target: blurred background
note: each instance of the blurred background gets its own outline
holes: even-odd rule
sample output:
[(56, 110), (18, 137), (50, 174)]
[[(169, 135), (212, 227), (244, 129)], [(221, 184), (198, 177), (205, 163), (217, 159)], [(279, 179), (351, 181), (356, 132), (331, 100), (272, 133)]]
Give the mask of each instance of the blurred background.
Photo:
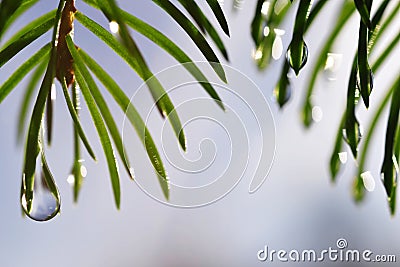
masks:
[[(255, 194), (247, 193), (256, 163), (250, 160), (249, 169), (239, 182), (244, 166), (239, 159), (239, 164), (227, 164), (236, 150), (226, 139), (235, 132), (235, 123), (226, 119), (218, 107), (209, 100), (202, 106), (200, 101), (191, 107), (181, 104), (207, 97), (200, 86), (193, 86), (189, 92), (171, 94), (173, 102), (182, 109), (182, 114), (190, 110), (199, 117), (202, 112), (214, 114), (220, 122), (227, 122), (232, 133), (226, 132), (207, 122), (192, 123), (185, 128), (188, 140), (188, 151), (183, 157), (171, 131), (158, 114), (149, 115), (149, 127), (159, 148), (164, 147), (178, 165), (191, 160), (200, 165), (192, 168), (200, 169), (211, 162), (216, 170), (224, 172), (228, 165), (231, 178), (239, 183), (227, 195), (212, 204), (190, 209), (178, 208), (163, 204), (146, 194), (137, 183), (131, 181), (121, 168), (122, 203), (120, 212), (115, 207), (107, 167), (88, 110), (83, 105), (82, 118), (84, 127), (97, 153), (98, 163), (92, 162), (85, 153), (87, 171), (78, 204), (73, 204), (71, 185), (66, 181), (72, 166), (72, 124), (58, 84), (58, 92), (53, 143), (47, 150), (47, 157), (60, 191), (62, 201), (61, 214), (49, 222), (38, 223), (22, 217), (19, 200), (23, 159), (23, 144), (17, 144), (17, 117), (25, 83), (20, 84), (0, 106), (0, 168), (2, 180), (0, 188), (0, 266), (250, 266), (309, 265), (304, 263), (259, 262), (257, 252), (267, 246), (271, 249), (298, 250), (335, 248), (338, 238), (346, 238), (349, 249), (371, 250), (376, 254), (400, 255), (399, 215), (391, 217), (379, 175), (383, 154), (386, 115), (380, 123), (374, 139), (367, 165), (376, 182), (375, 190), (369, 193), (362, 205), (356, 205), (350, 195), (357, 164), (350, 155), (335, 185), (331, 183), (328, 166), (336, 132), (345, 103), (348, 75), (357, 43), (358, 17), (354, 16), (332, 52), (341, 55), (342, 60), (333, 80), (321, 76), (318, 80), (313, 101), (320, 108), (313, 127), (307, 131), (300, 122), (300, 105), (309, 68), (314, 63), (313, 53), (320, 48), (329, 27), (334, 21), (339, 1), (332, 1), (306, 36), (310, 55), (308, 64), (297, 78), (292, 77), (293, 93), (290, 103), (281, 111), (273, 98), (273, 91), (285, 56), (273, 62), (266, 71), (260, 73), (254, 63), (250, 27), (256, 1), (240, 1), (226, 0), (221, 2), (231, 30), (231, 37), (223, 39), (229, 53), (228, 87), (239, 92), (247, 92), (241, 81), (253, 81), (255, 86), (248, 87), (253, 94), (246, 95), (246, 103), (257, 103), (261, 93), (265, 99), (265, 115), (271, 132), (259, 134), (253, 123), (237, 123), (238, 132), (245, 124), (247, 142), (246, 151), (251, 158), (258, 152), (260, 135), (264, 141), (267, 159), (261, 166), (269, 177)], [(76, 22), (75, 42), (101, 63), (134, 100), (152, 103), (150, 94), (141, 88), (142, 82), (125, 63), (93, 35)], [(149, 0), (119, 1), (122, 7), (159, 29), (179, 45), (195, 60), (204, 60), (199, 51), (169, 16)], [(155, 174), (142, 147), (133, 130), (123, 127), (124, 116), (113, 102), (108, 98), (127, 145), (136, 176), (153, 181), (158, 186)], [(376, 75), (370, 110), (359, 109), (360, 123), (366, 126), (384, 91), (378, 88), (387, 88), (398, 73), (399, 50)], [(177, 64), (170, 56), (136, 32), (135, 37), (152, 70), (156, 73)], [(198, 185), (212, 183), (214, 168), (200, 176), (196, 182), (189, 172), (180, 171), (164, 159), (172, 181), (177, 184)], [(46, 35), (26, 49), (1, 69), (1, 83), (31, 54), (51, 39)], [(43, 0), (14, 25), (4, 40), (27, 22), (56, 7), (55, 1)], [(218, 92), (229, 107), (242, 116), (243, 121), (250, 118), (230, 92), (218, 87)], [(106, 27), (108, 22), (102, 15), (78, 0), (77, 8)], [(282, 44), (286, 48), (290, 40), (293, 21), (285, 21)], [(323, 266), (351, 266), (357, 263), (327, 262)], [(217, 24), (204, 1), (197, 1), (212, 19)], [(243, 80), (233, 78), (236, 73), (243, 73)], [(391, 30), (386, 37), (388, 41), (397, 31)], [(398, 29), (400, 22), (398, 17), (393, 29)], [(161, 138), (165, 127), (166, 137)], [(380, 1), (374, 1), (375, 9)]]

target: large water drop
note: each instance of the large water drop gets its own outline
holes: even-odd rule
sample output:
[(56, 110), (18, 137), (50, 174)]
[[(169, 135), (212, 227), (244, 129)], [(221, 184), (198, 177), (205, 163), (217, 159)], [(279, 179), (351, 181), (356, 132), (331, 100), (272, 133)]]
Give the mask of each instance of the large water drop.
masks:
[(53, 178), (49, 171), (47, 164), (43, 158), (39, 156), (36, 165), (37, 170), (34, 175), (33, 185), (33, 193), (31, 198), (29, 193), (27, 191), (27, 186), (25, 173), (22, 178), (21, 197), (21, 205), (23, 210), (28, 217), (36, 221), (41, 221), (39, 222), (47, 221), (55, 217), (59, 213), (60, 209), (60, 198), (58, 190), (56, 186)]
[[(300, 71), (305, 65), (308, 59), (308, 48), (306, 44), (302, 39), (301, 43), (294, 46), (293, 42), (290, 44), (288, 49), (286, 55), (287, 60), (290, 66), (294, 71), (297, 76)], [(295, 50), (296, 47), (301, 47), (300, 51), (296, 51), (297, 49)], [(297, 56), (297, 52), (299, 53)]]

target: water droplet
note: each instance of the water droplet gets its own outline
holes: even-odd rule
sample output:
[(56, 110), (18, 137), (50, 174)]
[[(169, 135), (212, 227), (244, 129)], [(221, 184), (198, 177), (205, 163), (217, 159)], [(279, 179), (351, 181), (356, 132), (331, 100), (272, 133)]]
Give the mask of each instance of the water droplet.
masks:
[(328, 53), (324, 68), (324, 74), (327, 79), (331, 81), (336, 80), (337, 77), (336, 76), (337, 72), (340, 68), (343, 54), (332, 53)]
[(56, 100), (56, 94), (57, 90), (56, 92), (56, 87), (54, 83), (53, 83), (51, 87), (50, 96), (51, 100), (54, 101)]
[(299, 55), (293, 54), (295, 51), (292, 43), (290, 44), (288, 49), (286, 55), (287, 60), (291, 68), (295, 71), (296, 75), (298, 75), (299, 71), (304, 67), (308, 59), (308, 48), (305, 42), (302, 39), (300, 46), (301, 50)]
[(355, 102), (354, 100), (355, 104), (356, 105), (357, 105), (359, 101), (360, 97), (360, 93), (358, 83), (357, 84), (357, 89), (355, 91)]
[(83, 180), (87, 175), (87, 170), (85, 166), (83, 164), (84, 160), (76, 160), (71, 170), (71, 174), (67, 177), (67, 182), (73, 187), (74, 201), (76, 202), (78, 199), (79, 192), (83, 182)]
[[(356, 144), (359, 144), (363, 135), (363, 129), (361, 125), (360, 125), (357, 120), (355, 123), (355, 132)], [(342, 134), (345, 141), (350, 145), (350, 142), (347, 136), (347, 133), (345, 128), (343, 129), (342, 130)]]
[(365, 189), (370, 192), (374, 191), (375, 187), (375, 181), (370, 171), (366, 171), (368, 172), (363, 172), (361, 175)]
[(285, 31), (280, 29), (274, 29), (274, 34), (275, 32), (276, 37), (273, 43), (272, 50), (272, 57), (276, 60), (277, 60), (282, 56), (283, 52), (283, 44), (281, 36), (285, 34)]
[[(289, 80), (286, 80), (285, 84), (282, 84), (278, 83), (278, 86), (274, 88), (273, 94), (275, 98), (280, 106), (281, 107), (285, 105), (290, 99), (292, 94), (292, 88)], [(280, 93), (284, 94), (282, 97), (280, 94)], [(280, 88), (283, 87), (285, 88)]]
[(255, 50), (253, 50), (252, 56), (254, 60), (260, 60), (262, 58), (263, 54), (262, 50), (263, 49), (259, 48)]
[(265, 1), (262, 6), (261, 11), (262, 15), (267, 16), (268, 16), (270, 6), (270, 2), (269, 1)]
[(109, 28), (112, 33), (114, 34), (118, 33), (119, 29), (119, 24), (115, 21), (111, 21), (109, 24)]
[(87, 174), (87, 170), (85, 166), (82, 165), (80, 169), (81, 176), (84, 178), (85, 178)]
[(21, 205), (26, 215), (30, 218), (36, 221), (47, 221), (55, 217), (59, 213), (60, 207), (60, 198), (58, 190), (56, 186), (53, 178), (50, 173), (46, 171), (47, 166), (43, 165), (47, 163), (44, 163), (39, 155), (36, 166), (38, 170), (34, 173), (34, 178), (33, 195), (31, 200), (27, 199), (26, 190), (26, 178), (24, 173), (22, 180), (21, 197)]
[(285, 34), (285, 30), (276, 28), (274, 30), (275, 34), (279, 36), (283, 36)]
[(340, 152), (339, 154), (338, 152), (339, 159), (342, 164), (345, 164), (347, 162), (348, 158), (348, 153), (346, 152)]
[(273, 44), (272, 51), (272, 57), (276, 60), (277, 60), (282, 56), (283, 50), (283, 45), (282, 40), (280, 36), (276, 36), (276, 37)]
[(70, 174), (67, 178), (67, 182), (68, 184), (73, 185), (75, 181), (75, 179), (74, 175)]
[(270, 33), (270, 28), (267, 26), (265, 26), (263, 32), (263, 34), (265, 37), (269, 35)]
[(321, 121), (323, 117), (323, 113), (322, 109), (318, 106), (314, 106), (316, 107), (313, 107), (312, 112), (312, 118), (315, 122), (319, 122)]
[[(359, 72), (357, 73), (356, 88), (357, 88), (356, 93), (359, 95), (357, 96), (356, 94), (356, 99), (357, 103), (358, 103), (360, 96), (361, 87), (360, 84), (360, 77)], [(372, 92), (373, 88), (374, 79), (374, 75), (371, 69), (369, 72), (369, 77), (368, 81), (369, 85), (369, 95)]]

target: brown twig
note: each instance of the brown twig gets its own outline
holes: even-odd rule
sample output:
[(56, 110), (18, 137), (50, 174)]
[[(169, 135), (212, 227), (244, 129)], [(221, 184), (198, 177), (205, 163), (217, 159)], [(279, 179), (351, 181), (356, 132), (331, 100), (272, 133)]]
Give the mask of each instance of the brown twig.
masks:
[(73, 32), (74, 23), (74, 15), (77, 11), (75, 7), (75, 0), (67, 0), (64, 8), (62, 12), (60, 25), (57, 46), (57, 54), (56, 77), (62, 83), (65, 76), (66, 82), (68, 87), (73, 83), (74, 79), (73, 59), (71, 55), (67, 46), (66, 40), (66, 36), (72, 32)]

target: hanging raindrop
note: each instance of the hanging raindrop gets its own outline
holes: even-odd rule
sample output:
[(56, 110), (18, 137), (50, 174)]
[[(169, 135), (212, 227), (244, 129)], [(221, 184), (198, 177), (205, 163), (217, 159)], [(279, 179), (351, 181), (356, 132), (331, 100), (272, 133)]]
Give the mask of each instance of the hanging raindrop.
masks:
[[(361, 73), (357, 72), (356, 86), (357, 89), (356, 92), (359, 91), (359, 93), (357, 94), (361, 95), (362, 98), (366, 107), (368, 108), (369, 106), (369, 96), (371, 93), (373, 89), (374, 76), (372, 71), (370, 68), (369, 73), (369, 75), (367, 81), (367, 94), (363, 94), (364, 92), (362, 91), (360, 78), (360, 74)], [(358, 103), (359, 101), (359, 97), (354, 101)]]
[(332, 53), (328, 53), (327, 56), (324, 68), (324, 76), (325, 76), (327, 80), (332, 81), (336, 80), (337, 77), (337, 73), (340, 68), (343, 54)]
[(365, 171), (367, 172), (364, 172), (360, 175), (363, 181), (364, 186), (366, 190), (370, 192), (374, 191), (375, 187), (375, 181), (370, 171)]
[(252, 55), (253, 59), (256, 61), (260, 60), (263, 56), (263, 52), (261, 47), (260, 47), (255, 50), (253, 50)]
[(274, 89), (273, 94), (279, 105), (282, 107), (289, 101), (292, 95), (292, 89), (291, 84), (289, 80), (286, 80), (283, 85), (279, 83), (277, 87)]
[(82, 185), (84, 179), (87, 175), (87, 170), (85, 166), (83, 164), (84, 160), (76, 160), (71, 170), (71, 174), (67, 177), (67, 181), (72, 187), (73, 185), (73, 190), (74, 202), (77, 202), (79, 194), (80, 189)]
[(286, 54), (286, 58), (290, 66), (294, 71), (297, 75), (298, 75), (300, 71), (305, 65), (308, 59), (308, 48), (306, 44), (302, 39), (300, 44), (296, 44), (296, 46), (302, 48), (298, 52), (301, 54), (297, 55), (297, 51), (294, 50), (293, 41), (292, 42), (289, 46)]
[(313, 121), (318, 122), (320, 122), (322, 120), (323, 116), (323, 112), (321, 108), (322, 107), (316, 106), (314, 106), (312, 109), (312, 117)]
[[(400, 172), (398, 163), (397, 159), (395, 155), (392, 155), (392, 159), (393, 163), (390, 168), (391, 168), (391, 172), (387, 172), (388, 176), (385, 176), (385, 173), (382, 169), (381, 178), (382, 181), (385, 185), (385, 187), (389, 196), (394, 193), (393, 191), (397, 186), (398, 177)], [(386, 182), (387, 178), (390, 182), (391, 181), (392, 186), (391, 191), (391, 193), (390, 193), (388, 188), (386, 188)]]
[(47, 221), (55, 217), (59, 213), (60, 209), (60, 198), (58, 189), (51, 174), (49, 170), (46, 162), (43, 155), (41, 157), (39, 154), (36, 164), (36, 171), (34, 175), (33, 188), (33, 194), (31, 198), (27, 192), (27, 187), (25, 173), (22, 178), (21, 195), (21, 205), (23, 210), (28, 217), (36, 221)]
[(339, 154), (338, 152), (339, 159), (342, 164), (343, 164), (347, 163), (348, 157), (348, 153), (346, 152), (340, 152)]
[(280, 59), (283, 53), (283, 46), (282, 37), (285, 33), (285, 31), (280, 29), (274, 29), (274, 30), (276, 37), (273, 43), (272, 50), (272, 57), (276, 60)]
[(111, 32), (111, 33), (115, 34), (118, 33), (119, 29), (119, 24), (115, 21), (111, 21), (109, 24), (109, 28)]
[(262, 6), (261, 10), (261, 14), (266, 17), (268, 16), (269, 12), (269, 11), (271, 4), (269, 1), (265, 1)]

